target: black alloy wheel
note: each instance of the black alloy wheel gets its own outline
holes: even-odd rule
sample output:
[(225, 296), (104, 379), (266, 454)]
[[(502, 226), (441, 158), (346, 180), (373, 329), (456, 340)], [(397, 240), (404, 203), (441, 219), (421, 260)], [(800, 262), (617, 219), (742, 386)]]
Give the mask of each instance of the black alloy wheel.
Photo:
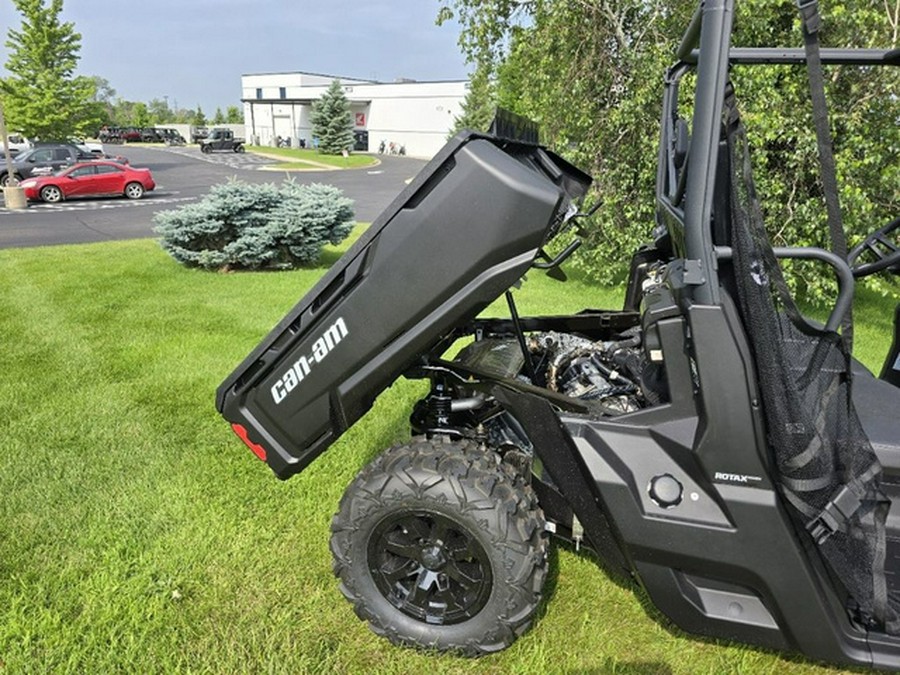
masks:
[(346, 491), (332, 523), (331, 550), (342, 593), (353, 604), (355, 612), (376, 633), (398, 644), (478, 656), (504, 649), (529, 628), (538, 607), (547, 570), (547, 541), (544, 517), (528, 478), (500, 459), (496, 452), (470, 441), (416, 438), (410, 443), (389, 449), (363, 469)]
[(473, 618), (486, 604), (491, 592), (492, 577), (489, 557), (476, 538), (451, 519), (439, 514), (424, 511), (401, 513), (385, 519), (375, 530), (369, 540), (368, 565), (376, 586), (392, 605), (407, 615), (430, 624), (451, 625)]

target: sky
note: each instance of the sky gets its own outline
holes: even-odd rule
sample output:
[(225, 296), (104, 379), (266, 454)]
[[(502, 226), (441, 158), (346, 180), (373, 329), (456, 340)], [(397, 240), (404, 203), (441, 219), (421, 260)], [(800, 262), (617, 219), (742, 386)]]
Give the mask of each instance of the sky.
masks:
[[(229, 105), (240, 105), (242, 74), (301, 71), (390, 82), (402, 77), (420, 80), (466, 79), (468, 70), (458, 46), (459, 27), (454, 23), (435, 26), (438, 0), (133, 0), (64, 0), (61, 19), (72, 22), (82, 37), (78, 74), (105, 77), (120, 98), (133, 101), (166, 100), (171, 108), (202, 108), (207, 116)], [(11, 0), (0, 0), (0, 30), (5, 44), (9, 28), (21, 28), (21, 17)], [(0, 61), (4, 77), (8, 50), (0, 44)]]

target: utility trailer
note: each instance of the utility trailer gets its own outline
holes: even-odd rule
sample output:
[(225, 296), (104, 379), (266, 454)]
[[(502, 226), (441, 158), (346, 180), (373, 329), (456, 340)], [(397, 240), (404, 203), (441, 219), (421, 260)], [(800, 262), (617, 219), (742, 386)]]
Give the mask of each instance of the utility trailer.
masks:
[[(730, 49), (733, 0), (716, 0), (700, 5), (665, 79), (654, 242), (634, 254), (624, 308), (561, 316), (519, 317), (511, 289), (533, 267), (553, 272), (579, 245), (581, 206), (592, 179), (526, 134), (464, 132), (453, 139), (218, 389), (216, 406), (247, 446), (282, 479), (300, 472), (369, 409), (376, 397), (400, 375), (428, 380), (431, 390), (410, 412), (411, 441), (385, 450), (349, 485), (333, 521), (331, 547), (342, 592), (372, 629), (396, 643), (480, 655), (507, 647), (531, 625), (547, 575), (548, 533), (593, 549), (609, 567), (639, 581), (661, 613), (687, 632), (802, 653), (813, 659), (881, 668), (900, 668), (900, 445), (900, 306), (894, 318), (894, 340), (878, 378), (850, 357), (844, 329), (856, 275), (900, 272), (899, 219), (879, 228), (849, 255), (812, 248), (772, 248), (766, 236), (747, 163), (744, 133), (728, 68), (762, 63), (805, 64), (807, 51), (786, 49)], [(803, 316), (790, 299), (777, 260), (786, 258), (815, 259), (838, 277), (839, 293), (825, 326)], [(825, 64), (897, 67), (898, 51), (820, 50), (810, 42)], [(686, 73), (697, 73), (692, 119), (679, 115), (678, 89)], [(506, 319), (479, 318), (480, 311), (505, 293), (510, 311)], [(459, 339), (470, 341), (452, 360), (444, 356)], [(803, 2), (804, 19), (814, 27), (813, 3)]]

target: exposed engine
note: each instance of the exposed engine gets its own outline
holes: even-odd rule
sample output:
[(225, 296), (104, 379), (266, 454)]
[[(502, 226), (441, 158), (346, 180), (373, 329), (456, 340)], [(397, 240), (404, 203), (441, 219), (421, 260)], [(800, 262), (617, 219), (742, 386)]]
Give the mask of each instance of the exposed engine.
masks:
[(567, 396), (590, 402), (600, 414), (621, 415), (667, 400), (667, 390), (662, 368), (647, 359), (641, 347), (641, 330), (636, 327), (607, 340), (595, 341), (574, 334), (555, 332), (532, 333), (524, 336), (524, 348), (528, 351), (530, 366), (526, 361), (522, 347), (515, 338), (485, 338), (466, 347), (456, 359), (466, 365), (501, 378), (516, 378)]
[[(530, 333), (523, 336), (524, 344), (512, 337), (486, 337), (470, 344), (459, 353), (455, 361), (475, 371), (506, 380), (517, 379), (523, 382), (587, 402), (594, 413), (609, 416), (623, 415), (666, 401), (668, 393), (663, 366), (649, 362), (642, 348), (640, 327), (635, 327), (606, 340), (594, 341), (575, 334), (555, 332)], [(449, 429), (477, 429), (482, 438), (495, 448), (516, 448), (528, 454), (532, 445), (518, 422), (491, 399), (464, 386), (453, 395), (442, 387), (433, 390), (429, 396), (419, 402), (411, 417), (413, 433), (445, 432)]]
[(544, 380), (535, 383), (574, 398), (597, 402), (606, 414), (616, 415), (635, 411), (646, 406), (647, 402), (640, 384), (645, 365), (640, 347), (640, 334), (636, 329), (619, 340), (594, 342), (575, 335), (551, 332), (532, 335), (525, 341), (535, 364), (535, 375), (537, 380)]

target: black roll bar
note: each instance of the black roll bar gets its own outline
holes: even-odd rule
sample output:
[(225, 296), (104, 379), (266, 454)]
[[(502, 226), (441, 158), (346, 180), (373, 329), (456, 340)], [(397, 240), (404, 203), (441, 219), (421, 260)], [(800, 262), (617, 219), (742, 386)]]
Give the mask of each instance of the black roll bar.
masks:
[[(721, 118), (723, 106), (723, 95), (727, 81), (730, 41), (734, 12), (734, 0), (708, 0), (702, 4), (699, 32), (700, 57), (697, 64), (697, 79), (692, 130), (693, 141), (685, 191), (685, 251), (689, 266), (699, 272), (689, 281), (695, 303), (709, 305), (719, 305), (719, 294), (717, 268), (709, 224), (711, 216), (716, 175)], [(697, 32), (694, 19), (681, 45), (686, 48)]]
[[(837, 332), (844, 317), (852, 305), (855, 283), (852, 271), (847, 262), (832, 252), (817, 247), (773, 247), (773, 253), (777, 259), (793, 259), (816, 260), (822, 261), (830, 265), (835, 271), (838, 283), (838, 297), (824, 329), (833, 332)], [(721, 246), (715, 249), (717, 257), (724, 260), (731, 260), (734, 255), (733, 248)]]

